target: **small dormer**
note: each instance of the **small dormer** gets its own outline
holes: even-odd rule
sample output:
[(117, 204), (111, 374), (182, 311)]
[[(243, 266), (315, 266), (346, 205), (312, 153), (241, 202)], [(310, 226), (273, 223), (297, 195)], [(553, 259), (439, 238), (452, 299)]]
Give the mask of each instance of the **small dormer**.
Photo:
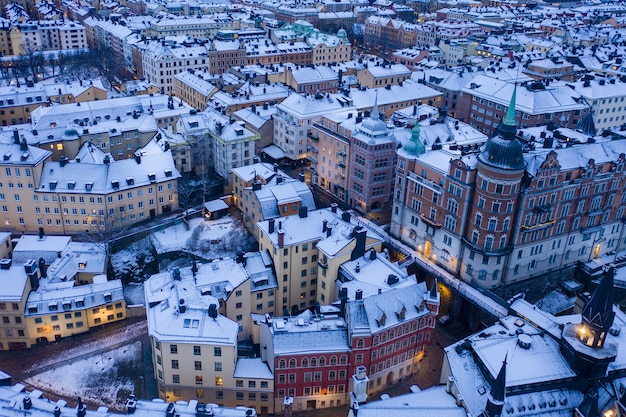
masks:
[(119, 180), (112, 180), (111, 183), (112, 188), (117, 189), (119, 189), (120, 185)]
[(58, 181), (56, 180), (52, 180), (49, 182), (49, 186), (50, 190), (55, 190), (58, 183)]
[(164, 172), (166, 177), (168, 177), (168, 178), (173, 176), (173, 171), (170, 169), (166, 169)]
[(86, 181), (85, 186), (86, 191), (92, 191), (94, 183), (92, 182), (87, 182)]
[(396, 312), (397, 319), (400, 321), (404, 321), (405, 319), (405, 315), (407, 310), (404, 304), (402, 304), (400, 310)]
[(153, 182), (156, 181), (156, 174), (154, 173), (148, 173), (148, 177), (149, 181)]
[(73, 190), (75, 189), (76, 181), (70, 181), (67, 183), (67, 187), (69, 190)]
[(12, 151), (11, 153), (10, 151), (5, 153), (3, 158), (5, 162), (6, 161), (9, 161), (11, 159), (12, 153)]
[(383, 311), (382, 313), (376, 320), (378, 327), (381, 327), (385, 325), (386, 321), (386, 315)]
[(134, 185), (134, 178), (132, 177), (127, 177), (126, 180), (127, 185), (132, 186), (130, 185)]

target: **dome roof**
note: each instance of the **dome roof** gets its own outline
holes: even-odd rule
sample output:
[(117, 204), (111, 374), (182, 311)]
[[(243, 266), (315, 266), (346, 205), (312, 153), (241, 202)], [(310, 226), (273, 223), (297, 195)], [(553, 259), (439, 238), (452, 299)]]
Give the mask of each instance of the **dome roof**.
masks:
[(479, 161), (487, 165), (497, 168), (515, 170), (520, 170), (525, 168), (525, 163), (522, 150), (522, 144), (516, 139), (506, 139), (499, 135), (496, 135), (488, 140), (483, 147), (478, 157)]
[(361, 129), (366, 129), (372, 132), (372, 133), (377, 132), (385, 132), (387, 131), (387, 127), (385, 123), (381, 120), (378, 118), (376, 118), (371, 117), (364, 120), (361, 125)]
[(478, 160), (487, 165), (497, 168), (515, 170), (521, 170), (525, 168), (522, 145), (516, 138), (515, 106), (516, 102), (516, 86), (512, 95), (510, 104), (505, 117), (493, 136), (484, 144), (478, 157)]

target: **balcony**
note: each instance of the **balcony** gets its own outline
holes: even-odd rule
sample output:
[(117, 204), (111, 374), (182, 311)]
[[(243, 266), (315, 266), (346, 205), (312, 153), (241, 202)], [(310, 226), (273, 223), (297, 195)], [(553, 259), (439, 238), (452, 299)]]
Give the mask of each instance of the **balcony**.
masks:
[(555, 223), (555, 220), (551, 220), (546, 222), (541, 223), (537, 223), (533, 225), (522, 225), (521, 228), (523, 231), (536, 230), (544, 228), (551, 226)]
[(338, 166), (342, 168), (345, 168), (346, 166), (345, 162), (342, 161), (338, 163)]
[(308, 138), (314, 141), (319, 141), (319, 137), (318, 135), (314, 135), (312, 132), (308, 132), (310, 133), (307, 133), (307, 138)]
[(310, 162), (316, 164), (317, 164), (318, 160), (314, 156), (310, 155), (308, 155), (306, 159)]
[(307, 150), (314, 153), (318, 153), (319, 151), (317, 147), (316, 146), (308, 145), (307, 146)]
[(434, 219), (432, 219), (428, 217), (423, 214), (420, 215), (420, 216), (422, 220), (433, 227), (438, 228), (442, 227), (442, 223), (439, 222)]

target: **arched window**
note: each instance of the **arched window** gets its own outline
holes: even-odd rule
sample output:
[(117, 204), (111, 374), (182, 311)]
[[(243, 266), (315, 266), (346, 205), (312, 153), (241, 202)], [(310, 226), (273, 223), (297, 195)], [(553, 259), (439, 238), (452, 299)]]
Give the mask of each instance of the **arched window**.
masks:
[(392, 329), (390, 332), (389, 338), (392, 339), (395, 337), (395, 331)]
[(326, 364), (326, 358), (324, 357), (320, 357), (319, 362), (319, 366), (325, 366)]
[(290, 358), (289, 364), (289, 368), (295, 368), (296, 366), (296, 361), (293, 357), (291, 360)]
[(379, 344), (379, 336), (375, 336), (373, 340), (373, 345), (375, 346)]
[(419, 327), (422, 328), (425, 326), (425, 319), (423, 318), (421, 318), (419, 323)]
[(357, 342), (357, 346), (355, 347), (359, 348), (363, 348), (364, 346), (364, 340), (362, 339), (358, 339)]
[(308, 367), (308, 358), (303, 358), (302, 361), (302, 367)]
[(347, 355), (342, 355), (340, 358), (340, 364), (345, 365), (343, 364), (347, 364)]
[(313, 367), (317, 366), (317, 359), (314, 357), (312, 357), (310, 362), (310, 366)]
[(330, 361), (330, 365), (336, 365), (337, 363), (337, 357), (335, 356), (331, 356)]
[(281, 370), (282, 369), (286, 367), (286, 361), (285, 359), (281, 359), (278, 366)]
[(405, 333), (409, 333), (410, 329), (410, 325), (407, 323), (405, 326), (404, 331)]
[(387, 333), (385, 332), (384, 334), (383, 332), (381, 338), (383, 343), (384, 342), (387, 340)]
[(418, 330), (417, 329), (417, 323), (415, 320), (412, 324), (412, 331)]
[(399, 335), (400, 337), (403, 333), (403, 328), (401, 327), (400, 326), (397, 330), (398, 337)]

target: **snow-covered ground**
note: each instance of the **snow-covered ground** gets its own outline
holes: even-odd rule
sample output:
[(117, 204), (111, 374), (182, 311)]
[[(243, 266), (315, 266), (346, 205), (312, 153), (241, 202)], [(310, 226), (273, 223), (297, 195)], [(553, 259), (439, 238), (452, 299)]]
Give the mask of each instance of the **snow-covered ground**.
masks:
[(59, 366), (30, 378), (25, 382), (62, 396), (68, 396), (79, 397), (90, 402), (109, 407), (119, 407), (124, 404), (128, 395), (135, 392), (134, 383), (131, 376), (141, 370), (141, 342), (137, 342), (94, 356), (74, 361), (65, 365)]
[(535, 304), (542, 310), (555, 315), (563, 312), (574, 307), (576, 297), (569, 297), (558, 289), (547, 294)]
[(51, 392), (63, 397), (79, 397), (90, 403), (120, 409), (129, 394), (135, 392), (134, 382), (142, 372), (142, 356), (141, 342), (136, 338), (147, 331), (147, 322), (139, 321), (116, 330), (95, 334), (79, 344), (70, 345), (62, 349), (51, 349), (50, 353), (42, 356), (39, 362), (34, 363), (28, 371), (32, 376), (24, 381), (46, 392)]
[(226, 256), (234, 257), (236, 253), (245, 250), (249, 250), (254, 241), (242, 224), (228, 216), (211, 222), (199, 217), (190, 220), (188, 230), (183, 223), (176, 225), (155, 233), (151, 237), (152, 242), (158, 254), (162, 254), (177, 251), (185, 251), (209, 260)]

